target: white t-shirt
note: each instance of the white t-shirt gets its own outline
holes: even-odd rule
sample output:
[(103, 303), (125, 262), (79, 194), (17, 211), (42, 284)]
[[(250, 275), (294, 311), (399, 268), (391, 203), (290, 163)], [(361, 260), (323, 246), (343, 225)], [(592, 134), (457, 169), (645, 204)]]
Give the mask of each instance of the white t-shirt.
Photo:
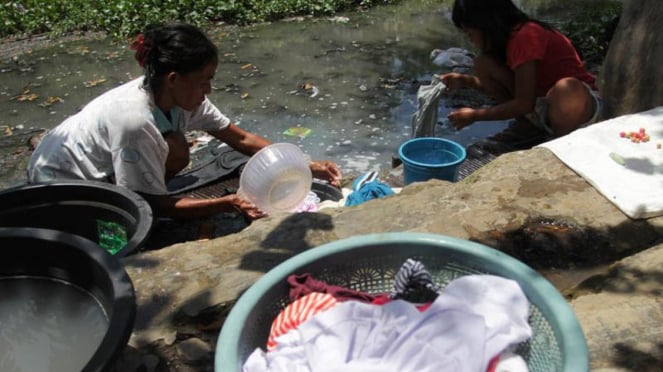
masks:
[(93, 100), (80, 111), (49, 132), (35, 150), (28, 165), (28, 178), (30, 182), (43, 182), (61, 179), (81, 179), (111, 182), (135, 191), (157, 195), (167, 194), (167, 189), (164, 177), (168, 146), (161, 133), (177, 130), (184, 133), (190, 130), (221, 130), (227, 128), (230, 122), (207, 98), (195, 111), (189, 112), (177, 107), (171, 110), (169, 120), (155, 104), (151, 93), (142, 88), (143, 76), (108, 91)]

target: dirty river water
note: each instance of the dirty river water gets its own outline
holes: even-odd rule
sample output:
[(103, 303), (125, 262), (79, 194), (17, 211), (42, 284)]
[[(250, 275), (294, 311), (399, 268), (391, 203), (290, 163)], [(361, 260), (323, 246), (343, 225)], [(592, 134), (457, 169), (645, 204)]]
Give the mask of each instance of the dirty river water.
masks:
[[(314, 159), (329, 159), (337, 162), (346, 175), (389, 168), (400, 144), (411, 137), (411, 117), (417, 108), (416, 97), (418, 86), (430, 80), (433, 74), (445, 72), (444, 68), (433, 64), (430, 57), (432, 50), (456, 47), (471, 49), (466, 37), (453, 27), (449, 13), (450, 1), (426, 1), (406, 0), (397, 5), (378, 7), (365, 11), (347, 13), (327, 18), (298, 18), (246, 27), (221, 26), (208, 32), (219, 48), (220, 61), (210, 98), (223, 112), (244, 129), (257, 133), (275, 142), (290, 142), (299, 146)], [(118, 43), (102, 37), (53, 42), (46, 48), (3, 52), (0, 71), (0, 188), (23, 183), (29, 151), (25, 145), (29, 137), (40, 130), (52, 128), (101, 93), (142, 74), (126, 42)], [(457, 131), (438, 124), (435, 134), (467, 145), (503, 129), (506, 122), (485, 122)], [(537, 18), (558, 17), (572, 10), (564, 5), (591, 2), (522, 0), (523, 6)], [(441, 102), (438, 113), (442, 118), (450, 109)]]

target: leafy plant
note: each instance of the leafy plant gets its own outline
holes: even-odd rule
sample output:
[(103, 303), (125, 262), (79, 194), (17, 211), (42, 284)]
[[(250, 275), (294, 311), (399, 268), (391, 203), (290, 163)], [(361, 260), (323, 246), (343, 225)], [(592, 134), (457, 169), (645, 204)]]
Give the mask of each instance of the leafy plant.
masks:
[(6, 1), (0, 4), (0, 38), (12, 35), (30, 35), (42, 33), (51, 33), (56, 35), (74, 31), (104, 31), (115, 37), (122, 38), (136, 33), (147, 24), (171, 21), (180, 21), (202, 26), (223, 22), (233, 24), (245, 24), (275, 20), (294, 15), (327, 15), (355, 7), (368, 7), (383, 3), (393, 3), (399, 0), (204, 0), (115, 0), (111, 1), (77, 0), (60, 1), (44, 0), (25, 0), (21, 1)]
[(586, 63), (601, 63), (606, 55), (608, 47), (613, 35), (621, 14), (623, 6), (621, 1), (610, 2), (600, 7), (595, 7), (591, 8), (587, 7), (574, 17), (562, 23), (559, 27), (562, 32), (567, 35), (576, 47)]

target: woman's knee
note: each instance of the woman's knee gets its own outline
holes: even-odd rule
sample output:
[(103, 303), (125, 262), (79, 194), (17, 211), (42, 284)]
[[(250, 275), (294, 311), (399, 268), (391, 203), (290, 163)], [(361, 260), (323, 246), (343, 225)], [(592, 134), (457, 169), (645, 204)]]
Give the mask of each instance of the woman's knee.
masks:
[(186, 167), (187, 167), (190, 161), (190, 157), (189, 146), (183, 133), (178, 131), (163, 135), (169, 147), (166, 163), (166, 179), (170, 179)]
[(547, 95), (548, 107), (548, 120), (555, 135), (562, 135), (567, 134), (581, 126), (592, 118), (595, 108), (594, 109), (595, 102), (587, 86), (581, 81), (575, 78), (562, 78), (550, 90)]

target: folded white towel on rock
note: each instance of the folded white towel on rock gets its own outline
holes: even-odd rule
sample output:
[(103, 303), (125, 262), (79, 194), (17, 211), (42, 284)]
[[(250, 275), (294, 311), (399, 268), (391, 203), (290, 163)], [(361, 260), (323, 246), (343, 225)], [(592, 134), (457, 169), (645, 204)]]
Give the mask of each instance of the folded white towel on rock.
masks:
[[(663, 106), (646, 111), (614, 118), (575, 131), (570, 134), (539, 145), (550, 150), (562, 161), (582, 177), (629, 217), (636, 219), (653, 217), (663, 215), (663, 147), (663, 124)], [(635, 143), (626, 138), (621, 137), (620, 133), (638, 132), (642, 129), (651, 138), (646, 142)]]

